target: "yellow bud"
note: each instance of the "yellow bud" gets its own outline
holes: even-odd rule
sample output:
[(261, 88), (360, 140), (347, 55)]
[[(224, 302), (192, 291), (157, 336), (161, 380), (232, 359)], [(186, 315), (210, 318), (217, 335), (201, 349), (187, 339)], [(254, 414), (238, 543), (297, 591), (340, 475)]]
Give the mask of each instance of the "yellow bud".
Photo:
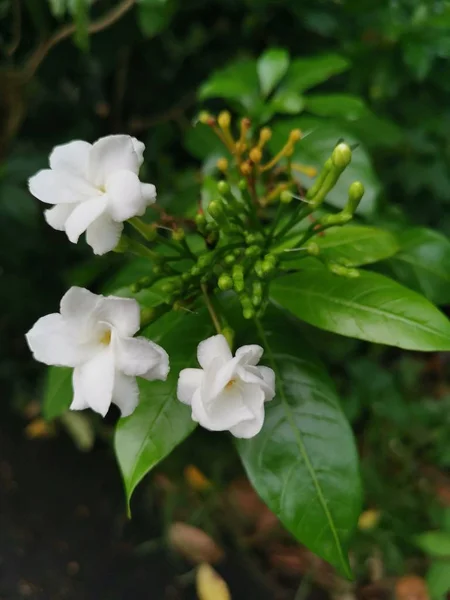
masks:
[(250, 175), (252, 171), (252, 167), (250, 163), (248, 162), (244, 162), (241, 166), (240, 168), (243, 175)]
[(223, 111), (219, 114), (218, 118), (218, 122), (219, 126), (223, 129), (225, 129), (229, 127), (231, 122), (231, 116), (229, 112), (227, 111)]
[(358, 528), (363, 531), (373, 530), (377, 525), (380, 519), (380, 512), (374, 509), (370, 509), (363, 512), (360, 516), (358, 522)]
[(212, 117), (211, 116), (207, 111), (201, 111), (198, 116), (198, 121), (204, 124), (209, 124), (210, 121)]
[(262, 157), (262, 153), (260, 149), (257, 147), (253, 147), (255, 148), (252, 148), (249, 154), (249, 156), (253, 163), (257, 164), (261, 161)]
[(269, 127), (265, 127), (261, 129), (260, 134), (259, 140), (259, 144), (262, 145), (271, 139), (272, 135), (272, 131)]
[(225, 158), (221, 158), (217, 161), (216, 165), (219, 170), (223, 172), (226, 172), (228, 168), (228, 160)]
[(301, 138), (302, 134), (300, 129), (293, 129), (290, 133), (289, 137), (289, 141), (294, 142), (299, 141)]
[(187, 482), (192, 489), (199, 491), (203, 491), (211, 487), (211, 483), (205, 476), (196, 466), (192, 465), (187, 465), (184, 471), (184, 475)]
[(237, 154), (241, 155), (247, 148), (247, 144), (244, 142), (238, 141), (235, 145), (235, 149)]

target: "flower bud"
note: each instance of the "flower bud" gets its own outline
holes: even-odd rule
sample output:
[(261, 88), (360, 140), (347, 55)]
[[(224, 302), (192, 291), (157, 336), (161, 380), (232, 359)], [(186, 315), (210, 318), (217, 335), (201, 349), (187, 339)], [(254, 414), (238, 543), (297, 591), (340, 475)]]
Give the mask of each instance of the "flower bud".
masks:
[(221, 158), (217, 161), (216, 165), (219, 170), (223, 172), (226, 172), (228, 168), (228, 160), (225, 158)]
[(271, 139), (272, 135), (272, 130), (268, 127), (263, 127), (260, 132), (259, 140), (259, 144), (260, 146), (264, 144)]
[(345, 143), (339, 143), (333, 151), (331, 159), (334, 166), (339, 169), (342, 170), (346, 168), (350, 162), (352, 157), (352, 152), (349, 146)]
[(213, 117), (206, 111), (201, 111), (198, 116), (198, 121), (203, 124), (210, 124), (211, 119), (213, 119)]
[(185, 232), (183, 228), (176, 228), (172, 233), (172, 238), (173, 240), (178, 242), (182, 241), (185, 237)]
[(248, 184), (247, 186), (247, 181), (245, 179), (241, 179), (238, 184), (239, 189), (242, 191), (243, 191), (247, 190)]
[(245, 255), (249, 257), (255, 257), (259, 255), (261, 251), (260, 247), (256, 245), (252, 245), (252, 246), (247, 247), (245, 251)]
[(252, 171), (252, 165), (247, 161), (243, 163), (242, 164), (240, 168), (241, 168), (241, 173), (244, 175), (250, 175)]
[(230, 186), (229, 185), (226, 181), (222, 180), (218, 182), (217, 186), (219, 193), (224, 194), (222, 195), (228, 194), (230, 190)]
[(292, 142), (296, 142), (300, 140), (301, 138), (301, 130), (299, 129), (293, 129), (290, 133), (289, 137), (289, 141)]
[(224, 273), (219, 277), (218, 282), (218, 286), (222, 291), (226, 291), (232, 289), (233, 287), (233, 280), (228, 273)]
[(288, 204), (292, 201), (293, 197), (292, 193), (288, 190), (283, 190), (280, 195), (280, 202), (282, 202), (284, 204)]
[(312, 256), (318, 256), (320, 253), (320, 249), (319, 245), (315, 242), (311, 241), (313, 242), (309, 242), (306, 246), (307, 253)]
[(362, 183), (357, 180), (350, 185), (348, 193), (348, 201), (345, 207), (345, 212), (352, 214), (355, 212), (364, 194), (364, 187)]
[(262, 157), (262, 153), (260, 149), (257, 147), (255, 147), (250, 150), (249, 156), (253, 163), (257, 164), (261, 161)]
[(224, 129), (228, 128), (230, 126), (231, 120), (231, 116), (229, 112), (227, 111), (222, 111), (219, 115), (217, 120), (220, 127)]
[(224, 261), (226, 265), (231, 265), (235, 263), (236, 261), (236, 257), (232, 254), (228, 254), (224, 256)]
[(223, 209), (222, 204), (219, 200), (214, 200), (209, 203), (208, 207), (208, 211), (211, 216), (212, 217), (216, 220), (221, 218), (223, 215)]

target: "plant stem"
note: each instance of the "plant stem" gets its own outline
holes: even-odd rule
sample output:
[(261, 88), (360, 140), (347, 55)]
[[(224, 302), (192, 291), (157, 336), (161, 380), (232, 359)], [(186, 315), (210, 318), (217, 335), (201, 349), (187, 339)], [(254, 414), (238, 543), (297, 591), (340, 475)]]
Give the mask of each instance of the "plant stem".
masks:
[(201, 284), (201, 288), (205, 301), (206, 306), (208, 310), (214, 325), (218, 334), (220, 334), (222, 330), (220, 323), (211, 301), (208, 294), (207, 288), (205, 284)]

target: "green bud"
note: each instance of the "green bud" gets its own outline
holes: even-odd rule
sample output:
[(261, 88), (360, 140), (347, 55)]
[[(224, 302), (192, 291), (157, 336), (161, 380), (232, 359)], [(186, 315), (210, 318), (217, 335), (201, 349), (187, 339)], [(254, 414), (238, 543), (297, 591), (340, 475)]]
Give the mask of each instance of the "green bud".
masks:
[(273, 265), (273, 267), (275, 267), (277, 263), (277, 257), (273, 254), (269, 253), (264, 257), (264, 261), (265, 261)]
[(225, 273), (224, 273), (219, 277), (218, 282), (218, 286), (222, 291), (226, 291), (232, 289), (233, 287), (233, 280), (229, 274)]
[(318, 220), (319, 224), (324, 226), (337, 225), (344, 225), (352, 219), (353, 215), (349, 213), (344, 210), (336, 214), (332, 214), (326, 215)]
[(219, 193), (223, 194), (224, 195), (229, 193), (230, 191), (230, 187), (228, 183), (224, 180), (222, 180), (218, 182), (217, 186)]
[(146, 308), (141, 310), (140, 315), (140, 323), (141, 327), (143, 327), (153, 321), (154, 317), (156, 316), (157, 312), (155, 308)]
[(255, 311), (253, 305), (250, 306), (245, 306), (247, 307), (243, 308), (243, 315), (244, 319), (249, 320), (255, 317)]
[(189, 272), (185, 272), (181, 274), (181, 278), (184, 283), (189, 282), (191, 278), (191, 273)]
[(197, 265), (200, 269), (204, 269), (208, 267), (211, 263), (213, 259), (213, 254), (210, 252), (203, 254), (199, 257), (197, 261)]
[(247, 190), (247, 181), (245, 179), (241, 179), (238, 184), (239, 189), (242, 191)]
[(340, 170), (344, 169), (348, 166), (351, 161), (352, 156), (352, 152), (349, 146), (345, 143), (339, 143), (333, 151), (331, 158), (333, 165)]
[(292, 201), (293, 197), (292, 193), (288, 190), (283, 190), (280, 195), (280, 202), (284, 204), (288, 204)]
[(327, 266), (331, 272), (337, 275), (342, 276), (349, 278), (356, 278), (360, 276), (359, 270), (352, 268), (346, 267), (340, 264), (336, 263), (329, 263)]
[(215, 222), (208, 222), (206, 225), (205, 230), (208, 232), (215, 232), (218, 230), (217, 225)]
[(173, 292), (177, 289), (178, 286), (173, 282), (165, 282), (161, 287), (161, 291), (167, 294), (169, 294)]
[(310, 242), (306, 245), (306, 249), (309, 255), (310, 254), (312, 256), (318, 256), (320, 253), (320, 249), (319, 245), (315, 242)]
[(202, 213), (197, 213), (195, 217), (195, 222), (198, 228), (203, 228), (206, 224), (207, 223), (205, 215)]
[(180, 228), (176, 228), (172, 233), (172, 238), (173, 240), (178, 242), (182, 241), (185, 237), (185, 233), (184, 229)]
[(196, 265), (195, 265), (190, 269), (191, 276), (196, 277), (200, 275), (201, 273), (201, 269)]
[(231, 265), (235, 263), (236, 262), (236, 258), (232, 253), (225, 255), (224, 260), (225, 264), (227, 265)]
[(135, 294), (139, 292), (141, 288), (138, 282), (134, 282), (130, 287), (130, 289), (131, 293)]
[(262, 301), (262, 296), (257, 295), (253, 295), (252, 298), (252, 305), (256, 308), (257, 308), (261, 305)]
[(244, 237), (246, 242), (249, 246), (251, 245), (255, 245), (262, 244), (264, 241), (264, 237), (261, 233), (257, 232), (258, 233), (246, 233)]
[(240, 265), (234, 265), (232, 271), (233, 280), (234, 279), (243, 279), (244, 275), (243, 267)]
[(265, 274), (262, 267), (263, 263), (261, 260), (259, 260), (255, 262), (254, 268), (255, 272), (258, 277), (263, 278)]
[(244, 280), (237, 279), (234, 279), (233, 282), (234, 286), (234, 290), (238, 293), (242, 292), (243, 291), (245, 287)]
[(152, 270), (153, 274), (158, 275), (162, 274), (163, 270), (163, 265), (160, 263), (156, 263), (155, 265), (154, 263)]
[(364, 187), (362, 183), (357, 180), (350, 185), (348, 193), (348, 201), (345, 207), (344, 211), (347, 213), (353, 214), (356, 210), (364, 194)]
[(259, 255), (261, 251), (260, 247), (255, 245), (254, 245), (247, 247), (245, 251), (245, 255), (249, 257), (255, 257)]
[(252, 286), (253, 294), (262, 297), (263, 289), (262, 283), (259, 281), (255, 281)]
[(224, 216), (223, 213), (223, 208), (222, 203), (218, 200), (214, 200), (209, 203), (208, 207), (208, 211), (209, 213), (215, 220), (220, 219)]

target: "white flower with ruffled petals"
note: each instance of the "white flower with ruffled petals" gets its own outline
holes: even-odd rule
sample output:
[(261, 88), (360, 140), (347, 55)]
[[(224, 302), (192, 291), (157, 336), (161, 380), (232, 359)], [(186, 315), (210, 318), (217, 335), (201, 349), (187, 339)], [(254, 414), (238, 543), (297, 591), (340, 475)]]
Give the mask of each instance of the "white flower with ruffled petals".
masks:
[(76, 243), (82, 233), (86, 232), (87, 243), (92, 247), (95, 254), (103, 254), (113, 249), (118, 243), (123, 227), (123, 222), (133, 217), (143, 215), (147, 206), (155, 202), (156, 190), (154, 185), (141, 183), (138, 176), (139, 169), (143, 161), (144, 144), (136, 139), (127, 135), (112, 135), (100, 139), (92, 145), (84, 141), (77, 140), (55, 147), (49, 157), (50, 169), (41, 170), (29, 180), (29, 191), (41, 201), (55, 206), (45, 212), (45, 217), (50, 226), (58, 230), (65, 231), (70, 241)]
[(192, 407), (192, 419), (207, 429), (215, 431), (229, 430), (234, 436), (242, 438), (251, 438), (261, 431), (264, 420), (264, 402), (274, 399), (275, 391), (275, 375), (273, 370), (267, 367), (257, 365), (263, 353), (263, 348), (257, 345), (249, 345), (239, 348), (233, 357), (224, 335), (216, 335), (201, 342), (198, 347), (197, 356), (201, 369), (189, 368), (182, 370), (179, 376), (177, 394), (180, 401)]
[(70, 409), (77, 410), (89, 408), (105, 416), (112, 402), (119, 407), (124, 417), (130, 415), (138, 404), (139, 393), (135, 377), (139, 376), (149, 380), (165, 380), (169, 370), (168, 356), (164, 349), (146, 338), (134, 336), (140, 328), (140, 311), (138, 303), (133, 299), (96, 295), (83, 288), (73, 287), (62, 297), (59, 313), (50, 314), (39, 319), (25, 337), (35, 359), (48, 365), (73, 367), (73, 384), (74, 396)]

